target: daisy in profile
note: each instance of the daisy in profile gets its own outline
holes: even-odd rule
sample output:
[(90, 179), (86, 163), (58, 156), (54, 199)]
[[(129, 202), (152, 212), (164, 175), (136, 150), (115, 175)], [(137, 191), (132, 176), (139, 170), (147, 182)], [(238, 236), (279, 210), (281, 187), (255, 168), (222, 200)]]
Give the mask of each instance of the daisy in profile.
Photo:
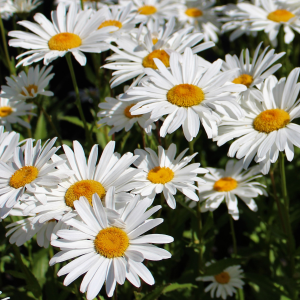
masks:
[(263, 102), (251, 101), (249, 107), (245, 108), (245, 118), (239, 121), (229, 118), (224, 118), (219, 128), (219, 135), (214, 139), (217, 143), (220, 146), (233, 139), (237, 139), (231, 145), (229, 149), (228, 156), (232, 157), (236, 156), (237, 159), (243, 159), (245, 169), (247, 169), (254, 157), (255, 161), (260, 164), (262, 174), (268, 174), (270, 167), (270, 163), (276, 162), (280, 151), (285, 151), (286, 156), (288, 161), (292, 161), (294, 156), (294, 145), (300, 148), (300, 126), (292, 121), (300, 116), (300, 110), (298, 97), (300, 86), (297, 82), (299, 76), (300, 68), (295, 68), (289, 75), (287, 79), (283, 78), (278, 81), (273, 75), (266, 79), (261, 88), (264, 100)]
[[(24, 213), (25, 215), (31, 213), (36, 214), (34, 222), (38, 221), (42, 223), (74, 210), (74, 202), (83, 196), (92, 204), (92, 195), (96, 193), (105, 203), (106, 193), (110, 187), (114, 186), (116, 194), (115, 200), (118, 207), (124, 207), (128, 201), (132, 201), (133, 195), (126, 192), (131, 191), (136, 186), (133, 177), (141, 171), (134, 168), (130, 168), (131, 164), (138, 158), (129, 152), (120, 157), (120, 154), (114, 152), (115, 142), (109, 142), (103, 150), (99, 162), (97, 162), (98, 156), (98, 145), (93, 145), (87, 161), (82, 147), (78, 141), (74, 141), (73, 146), (74, 152), (70, 147), (63, 145), (65, 155), (66, 163), (56, 166), (60, 172), (68, 174), (73, 173), (68, 180), (61, 181), (56, 188), (46, 191), (47, 199), (47, 203), (42, 205), (37, 201), (31, 201)], [(65, 161), (58, 156), (53, 156), (52, 160), (56, 163)]]
[(199, 131), (201, 122), (209, 138), (216, 137), (218, 130), (218, 125), (221, 121), (220, 115), (226, 115), (239, 119), (243, 117), (243, 113), (235, 97), (230, 93), (237, 92), (241, 92), (246, 90), (246, 86), (238, 84), (229, 83), (225, 84), (228, 80), (228, 77), (236, 71), (220, 72), (222, 61), (218, 60), (207, 68), (199, 68), (197, 61), (198, 56), (193, 54), (191, 48), (186, 48), (183, 56), (180, 56), (176, 53), (171, 54), (170, 61), (170, 70), (158, 59), (154, 59), (158, 69), (158, 72), (149, 68), (145, 70), (147, 75), (138, 87), (134, 87), (128, 90), (120, 99), (126, 101), (140, 101), (130, 109), (131, 115), (139, 115), (151, 112), (150, 119), (155, 121), (161, 118), (162, 116), (167, 115), (160, 130), (160, 135), (163, 137), (173, 132), (182, 126), (185, 138), (189, 141), (196, 137)]
[(0, 124), (4, 126), (6, 130), (11, 131), (12, 129), (11, 125), (17, 123), (27, 128), (31, 128), (30, 124), (22, 119), (21, 116), (36, 115), (30, 111), (35, 108), (35, 106), (22, 101), (12, 101), (8, 99), (2, 98), (0, 98)]
[(246, 22), (250, 21), (251, 23), (250, 27), (252, 31), (259, 31), (264, 30), (264, 32), (268, 34), (271, 43), (275, 48), (277, 45), (277, 36), (282, 25), (285, 33), (284, 40), (287, 45), (292, 42), (295, 35), (293, 31), (300, 32), (300, 13), (299, 9), (294, 7), (287, 1), (281, 2), (274, 0), (265, 0), (255, 5), (248, 3), (238, 3), (237, 6), (243, 11), (249, 14), (249, 18)]
[(195, 163), (188, 165), (197, 154), (197, 153), (190, 156), (183, 157), (188, 149), (186, 149), (175, 158), (176, 152), (176, 145), (172, 143), (166, 152), (160, 145), (158, 148), (158, 156), (151, 148), (146, 148), (146, 151), (141, 149), (136, 149), (134, 153), (140, 156), (134, 163), (135, 167), (143, 171), (135, 177), (137, 187), (132, 192), (152, 199), (162, 191), (167, 203), (172, 209), (176, 209), (176, 201), (174, 197), (178, 190), (190, 199), (196, 201), (200, 201), (194, 190), (198, 188), (194, 185), (195, 181), (200, 182), (205, 182), (196, 175), (203, 174), (207, 173), (207, 170), (203, 168), (199, 168), (200, 163)]
[(264, 186), (258, 182), (253, 181), (253, 180), (262, 176), (263, 175), (258, 175), (260, 172), (257, 166), (251, 168), (247, 171), (243, 171), (243, 161), (234, 162), (234, 160), (229, 160), (226, 165), (225, 171), (224, 169), (206, 168), (210, 172), (204, 175), (205, 183), (198, 182), (200, 201), (203, 201), (202, 207), (202, 211), (213, 211), (218, 208), (221, 203), (225, 200), (229, 212), (235, 221), (239, 219), (239, 214), (237, 197), (243, 201), (252, 211), (257, 211), (257, 206), (253, 198), (255, 198), (261, 195), (267, 196)]
[[(50, 265), (67, 260), (74, 259), (58, 271), (58, 276), (68, 274), (64, 280), (64, 285), (68, 285), (80, 276), (85, 274), (80, 286), (80, 291), (86, 294), (87, 300), (92, 300), (97, 296), (105, 281), (107, 297), (112, 297), (117, 283), (123, 285), (126, 278), (136, 287), (140, 286), (140, 277), (149, 285), (154, 285), (154, 279), (151, 273), (143, 263), (144, 259), (155, 261), (170, 258), (171, 254), (167, 251), (151, 244), (156, 243), (161, 244), (173, 242), (173, 238), (169, 236), (160, 234), (143, 234), (162, 223), (163, 219), (147, 219), (162, 206), (156, 206), (147, 211), (147, 208), (151, 205), (152, 201), (147, 199), (138, 202), (138, 197), (131, 203), (127, 205), (120, 217), (119, 224), (115, 223), (111, 226), (105, 210), (100, 199), (97, 194), (93, 194), (92, 207), (86, 198), (82, 197), (79, 201), (75, 201), (74, 205), (78, 214), (82, 221), (71, 219), (65, 223), (73, 228), (66, 230), (60, 230), (56, 233), (61, 239), (53, 240), (50, 244), (56, 247), (60, 247), (62, 251), (56, 254), (50, 261)], [(113, 193), (108, 192), (108, 196), (113, 197)]]
[(50, 161), (51, 157), (60, 147), (53, 147), (56, 140), (56, 137), (50, 141), (47, 141), (42, 147), (39, 139), (34, 147), (32, 139), (28, 139), (26, 143), (22, 148), (18, 147), (15, 149), (12, 163), (0, 161), (0, 204), (1, 212), (0, 214), (2, 219), (6, 217), (14, 206), (21, 200), (26, 200), (27, 192), (34, 193), (43, 204), (47, 201), (43, 194), (39, 195), (39, 188), (48, 187), (56, 187), (59, 182), (68, 176), (54, 169), (62, 162), (54, 163)]
[(276, 72), (282, 65), (278, 64), (272, 66), (272, 64), (281, 58), (285, 53), (274, 54), (275, 50), (273, 49), (268, 52), (267, 51), (269, 47), (266, 47), (263, 52), (259, 56), (259, 51), (261, 47), (262, 41), (257, 47), (254, 53), (253, 58), (250, 64), (250, 57), (248, 48), (245, 51), (245, 61), (244, 58), (244, 50), (242, 50), (239, 58), (235, 55), (231, 56), (230, 54), (225, 55), (225, 60), (222, 65), (222, 70), (226, 71), (235, 69), (236, 71), (230, 76), (229, 80), (237, 84), (242, 84), (246, 86), (247, 90), (239, 94), (238, 102), (244, 102), (250, 99), (250, 97), (258, 99), (259, 101), (263, 101), (263, 96), (261, 92), (256, 88), (257, 85), (262, 83), (266, 78)]
[(38, 95), (53, 96), (53, 92), (49, 91), (45, 91), (45, 89), (54, 75), (54, 73), (50, 73), (53, 67), (51, 66), (45, 69), (45, 65), (41, 70), (38, 65), (34, 68), (30, 67), (27, 74), (23, 71), (16, 76), (12, 75), (12, 77), (6, 77), (7, 85), (1, 86), (2, 90), (1, 97), (10, 99), (15, 100), (25, 100), (34, 98)]
[(38, 24), (27, 21), (19, 21), (18, 23), (34, 33), (19, 31), (12, 31), (7, 34), (14, 38), (9, 41), (9, 46), (25, 48), (30, 50), (18, 56), (17, 59), (24, 56), (28, 56), (18, 63), (17, 66), (21, 65), (26, 66), (43, 59), (44, 64), (47, 65), (55, 59), (59, 57), (63, 57), (66, 53), (71, 52), (77, 61), (82, 65), (86, 65), (86, 57), (83, 52), (99, 53), (108, 50), (109, 46), (104, 41), (109, 37), (108, 33), (114, 30), (114, 27), (105, 27), (97, 30), (101, 23), (101, 19), (99, 19), (99, 12), (93, 14), (93, 10), (78, 11), (78, 6), (75, 4), (71, 4), (66, 15), (66, 6), (61, 2), (57, 7), (56, 11), (52, 11), (52, 22), (47, 19), (43, 14), (39, 13), (35, 14), (34, 19)]
[(204, 40), (209, 41), (218, 42), (218, 35), (220, 32), (220, 28), (221, 24), (218, 21), (218, 17), (213, 7), (216, 1), (214, 0), (190, 1), (185, 0), (186, 5), (178, 6), (178, 21), (185, 25), (190, 25), (194, 26), (194, 32), (200, 32), (204, 34)]
[[(101, 8), (108, 4), (114, 4), (114, 0), (83, 0), (84, 9), (88, 9), (91, 8), (96, 10)], [(56, 0), (55, 2), (56, 4), (63, 3), (66, 5), (74, 4), (75, 2), (79, 7), (81, 4), (81, 0)]]
[[(204, 37), (202, 33), (191, 33), (192, 27), (174, 32), (175, 24), (175, 20), (173, 17), (160, 32), (160, 34), (153, 36), (151, 30), (148, 29), (146, 35), (141, 34), (137, 38), (121, 37), (116, 41), (118, 47), (111, 45), (111, 49), (116, 53), (106, 59), (109, 63), (103, 66), (104, 68), (114, 70), (112, 79), (111, 80), (111, 88), (115, 87), (128, 80), (136, 78), (132, 85), (136, 85), (145, 74), (145, 69), (147, 68), (158, 69), (154, 61), (155, 58), (160, 59), (166, 67), (170, 67), (170, 56), (172, 52), (183, 53), (186, 47), (191, 47), (194, 53), (197, 53), (215, 45), (211, 42), (200, 43)], [(143, 31), (142, 27), (139, 31)]]
[(39, 6), (42, 2), (43, 1), (37, 0), (10, 0), (12, 1), (7, 1), (8, 3), (9, 8), (12, 14), (13, 13), (28, 13), (32, 11)]
[(196, 279), (197, 281), (212, 282), (205, 288), (204, 292), (210, 292), (211, 298), (217, 297), (217, 298), (221, 297), (223, 299), (227, 299), (228, 296), (233, 296), (237, 291), (237, 289), (242, 289), (244, 284), (243, 279), (242, 281), (243, 275), (243, 271), (240, 265), (230, 266), (225, 269), (220, 273), (213, 276), (209, 276), (197, 277)]

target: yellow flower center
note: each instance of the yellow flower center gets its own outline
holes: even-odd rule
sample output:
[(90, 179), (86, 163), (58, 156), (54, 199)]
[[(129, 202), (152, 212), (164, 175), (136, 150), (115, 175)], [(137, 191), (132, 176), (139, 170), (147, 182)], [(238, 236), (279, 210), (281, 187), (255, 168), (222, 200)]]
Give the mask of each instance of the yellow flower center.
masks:
[(101, 24), (98, 28), (99, 29), (104, 28), (102, 27), (115, 26), (119, 28), (119, 29), (122, 28), (123, 24), (122, 26), (122, 23), (116, 20), (109, 20), (105, 21), (102, 23)]
[(96, 193), (100, 198), (101, 200), (105, 195), (105, 190), (101, 183), (93, 180), (81, 180), (70, 186), (67, 191), (65, 195), (65, 201), (66, 205), (72, 208), (74, 208), (74, 204), (73, 202), (77, 200), (82, 196), (86, 197), (90, 204), (92, 205), (92, 195)]
[(128, 106), (124, 109), (124, 114), (127, 118), (131, 119), (136, 117), (140, 117), (143, 115), (133, 115), (130, 113), (130, 109), (136, 104), (132, 104)]
[(82, 40), (81, 39), (78, 35), (73, 33), (65, 32), (66, 33), (61, 33), (57, 34), (50, 39), (48, 43), (49, 49), (51, 50), (66, 51), (70, 49), (78, 47), (82, 44)]
[(158, 38), (153, 38), (152, 41), (153, 45), (154, 45), (158, 42)]
[(28, 184), (35, 180), (38, 176), (39, 171), (38, 170), (36, 167), (32, 166), (24, 166), (18, 170), (11, 176), (9, 184), (12, 187), (16, 189), (23, 187), (27, 184)]
[(213, 189), (219, 192), (227, 192), (233, 190), (238, 186), (238, 182), (234, 179), (230, 177), (224, 177), (215, 182)]
[(200, 87), (190, 84), (179, 84), (170, 89), (167, 94), (167, 100), (171, 103), (178, 106), (183, 107), (189, 107), (200, 104), (204, 99), (205, 97), (204, 93)]
[(170, 58), (168, 54), (168, 53), (163, 50), (154, 50), (154, 51), (147, 55), (143, 60), (142, 65), (146, 68), (158, 69), (153, 59), (156, 58), (162, 61), (163, 64), (167, 67), (169, 67), (170, 66), (169, 59)]
[(254, 120), (253, 125), (254, 129), (260, 132), (262, 132), (269, 133), (282, 128), (286, 126), (290, 121), (290, 115), (285, 111), (281, 109), (271, 109), (263, 112), (258, 115)]
[(96, 252), (105, 257), (108, 258), (122, 257), (124, 254), (129, 245), (129, 239), (127, 235), (122, 229), (114, 227), (109, 227), (111, 228), (106, 228), (101, 230), (97, 235), (94, 241), (95, 248)]
[(286, 22), (290, 20), (292, 18), (296, 16), (292, 13), (284, 9), (278, 9), (280, 10), (276, 10), (268, 14), (267, 18), (272, 21), (280, 23), (281, 22)]
[(156, 7), (150, 5), (147, 5), (143, 6), (139, 8), (138, 7), (138, 12), (141, 14), (146, 15), (150, 15), (156, 13), (157, 11)]
[(223, 272), (219, 274), (214, 276), (215, 279), (218, 283), (223, 284), (227, 284), (230, 280), (230, 276), (228, 272)]
[(155, 184), (164, 184), (170, 182), (174, 177), (174, 173), (170, 168), (166, 167), (159, 167), (159, 166), (150, 170), (147, 177), (148, 180)]
[(190, 17), (199, 17), (203, 15), (203, 13), (200, 9), (196, 8), (188, 8), (185, 12), (186, 15)]
[(232, 82), (236, 84), (242, 84), (248, 87), (249, 89), (249, 87), (252, 83), (253, 81), (253, 77), (251, 75), (247, 74), (243, 74), (233, 80)]
[(13, 110), (12, 108), (7, 106), (2, 106), (4, 107), (0, 107), (0, 117), (2, 118), (7, 116), (11, 114), (12, 114)]
[[(29, 96), (34, 97), (34, 94), (32, 92), (33, 89), (36, 94), (38, 90), (38, 87), (35, 85), (29, 85), (26, 87), (25, 88), (27, 91), (29, 95)], [(21, 93), (23, 96), (27, 96), (23, 90)]]

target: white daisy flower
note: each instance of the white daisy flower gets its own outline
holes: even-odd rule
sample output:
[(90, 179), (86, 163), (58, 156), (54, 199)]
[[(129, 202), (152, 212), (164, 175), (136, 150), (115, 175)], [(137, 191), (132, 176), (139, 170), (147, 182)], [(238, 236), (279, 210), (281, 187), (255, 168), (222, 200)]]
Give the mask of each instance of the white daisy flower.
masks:
[(22, 101), (12, 101), (8, 99), (2, 98), (0, 98), (0, 124), (4, 126), (7, 130), (11, 131), (12, 129), (11, 124), (19, 123), (21, 125), (27, 128), (31, 128), (30, 124), (22, 119), (21, 116), (36, 115), (30, 111), (35, 108), (35, 106)]
[(214, 0), (204, 0), (195, 2), (187, 1), (186, 5), (178, 6), (178, 21), (185, 25), (190, 25), (194, 26), (194, 32), (200, 32), (204, 34), (204, 40), (209, 41), (218, 42), (218, 34), (220, 33), (220, 29), (221, 24), (218, 22), (218, 18), (213, 7), (216, 1)]
[[(163, 219), (147, 219), (162, 206), (156, 206), (146, 211), (153, 201), (145, 199), (138, 202), (138, 196), (130, 203), (126, 207), (120, 217), (120, 225), (115, 224), (111, 226), (101, 201), (96, 193), (93, 197), (93, 206), (90, 206), (89, 201), (83, 197), (73, 203), (82, 221), (82, 222), (73, 219), (66, 222), (66, 224), (72, 226), (72, 230), (61, 230), (56, 233), (61, 239), (54, 240), (50, 244), (56, 247), (60, 247), (62, 251), (56, 254), (50, 261), (50, 265), (70, 259), (76, 258), (59, 270), (57, 276), (67, 275), (64, 281), (64, 285), (68, 285), (84, 273), (86, 273), (81, 283), (80, 290), (83, 293), (87, 292), (86, 296), (88, 300), (92, 300), (97, 296), (106, 281), (106, 292), (109, 298), (112, 296), (115, 289), (116, 283), (123, 285), (126, 278), (136, 287), (140, 286), (140, 276), (147, 284), (154, 285), (154, 278), (142, 261), (146, 259), (155, 261), (170, 258), (171, 254), (167, 251), (151, 244), (156, 243), (162, 244), (172, 242), (174, 239), (170, 236), (158, 234), (153, 234), (141, 235), (163, 222)], [(107, 197), (113, 197), (113, 192), (109, 192)]]
[(35, 9), (37, 7), (43, 2), (39, 0), (10, 0), (12, 1), (7, 1), (8, 3), (9, 9), (11, 13), (28, 13)]
[(0, 14), (2, 19), (4, 20), (8, 20), (12, 15), (10, 3), (12, 2), (5, 0), (0, 0)]
[(253, 198), (263, 195), (267, 196), (267, 192), (261, 187), (266, 187), (258, 182), (253, 182), (253, 180), (262, 176), (263, 175), (258, 175), (260, 172), (257, 166), (251, 168), (247, 171), (243, 171), (243, 161), (234, 162), (234, 160), (229, 160), (226, 165), (225, 171), (224, 169), (206, 168), (210, 172), (204, 175), (205, 183), (198, 182), (200, 201), (205, 201), (202, 205), (202, 211), (213, 211), (218, 208), (224, 199), (228, 208), (228, 213), (232, 216), (234, 220), (239, 220), (239, 214), (237, 197), (243, 201), (251, 210), (256, 212), (258, 208)]
[[(92, 204), (92, 196), (95, 192), (104, 202), (106, 193), (110, 187), (114, 186), (116, 190), (116, 201), (118, 205), (122, 207), (134, 197), (127, 193), (135, 187), (135, 183), (132, 179), (140, 170), (129, 167), (138, 157), (129, 152), (120, 157), (119, 153), (114, 153), (115, 142), (109, 142), (103, 150), (102, 154), (97, 164), (98, 152), (98, 145), (94, 145), (91, 150), (87, 163), (83, 148), (78, 141), (73, 141), (74, 152), (67, 146), (63, 144), (67, 162), (56, 167), (63, 173), (70, 174), (71, 171), (74, 174), (70, 178), (59, 183), (58, 187), (49, 191), (44, 191), (47, 195), (47, 204), (42, 205), (31, 203), (25, 211), (24, 209), (24, 214), (32, 213), (36, 214), (34, 222), (38, 221), (41, 223), (48, 221), (60, 215), (64, 215), (68, 212), (73, 211), (74, 205), (74, 201), (78, 200), (82, 196), (86, 197)], [(62, 161), (62, 158), (53, 155), (52, 160), (56, 162)]]
[(40, 139), (33, 148), (33, 139), (28, 139), (23, 149), (19, 147), (15, 149), (12, 163), (0, 161), (0, 196), (1, 219), (5, 218), (13, 207), (21, 200), (26, 200), (26, 192), (28, 191), (35, 194), (38, 199), (43, 203), (47, 201), (46, 196), (43, 194), (38, 195), (40, 187), (56, 187), (60, 180), (69, 177), (55, 169), (61, 162), (52, 163), (50, 159), (55, 152), (60, 148), (58, 147), (53, 147), (56, 140), (56, 138), (46, 142), (42, 148)]
[(127, 133), (136, 122), (144, 129), (147, 134), (151, 134), (152, 130), (156, 128), (154, 123), (148, 124), (148, 121), (150, 117), (150, 114), (140, 115), (131, 115), (130, 110), (138, 101), (129, 101), (124, 102), (110, 97), (105, 98), (105, 102), (103, 102), (98, 105), (101, 110), (97, 115), (101, 120), (96, 124), (105, 124), (109, 126), (113, 126), (107, 135), (111, 135), (124, 129)]
[(14, 100), (25, 100), (34, 98), (38, 95), (53, 96), (53, 92), (49, 91), (45, 91), (45, 89), (54, 75), (54, 73), (49, 74), (53, 67), (51, 66), (45, 69), (45, 65), (41, 70), (38, 65), (34, 68), (30, 67), (28, 71), (28, 75), (23, 71), (16, 76), (12, 75), (12, 78), (6, 76), (7, 85), (1, 86), (2, 90), (0, 96), (4, 98), (8, 98)]
[(71, 4), (66, 15), (66, 6), (61, 2), (57, 7), (56, 11), (52, 11), (52, 22), (47, 19), (43, 14), (39, 13), (35, 14), (34, 19), (38, 24), (27, 21), (21, 21), (17, 23), (32, 31), (33, 33), (18, 31), (12, 31), (7, 34), (15, 39), (9, 40), (9, 45), (15, 47), (19, 47), (27, 49), (32, 49), (18, 56), (17, 59), (24, 56), (28, 56), (17, 64), (17, 66), (22, 65), (26, 66), (43, 59), (45, 66), (55, 59), (63, 56), (70, 51), (77, 61), (82, 65), (86, 65), (86, 57), (83, 52), (99, 53), (110, 48), (104, 41), (108, 38), (108, 33), (114, 29), (114, 27), (107, 27), (97, 30), (101, 23), (101, 19), (98, 18), (99, 13), (94, 13), (92, 9), (82, 11), (78, 11), (76, 4)]
[(244, 85), (229, 83), (224, 85), (234, 71), (220, 72), (222, 61), (218, 60), (207, 68), (199, 68), (197, 61), (198, 56), (193, 54), (191, 48), (186, 48), (183, 56), (180, 56), (176, 53), (171, 54), (169, 71), (159, 59), (154, 59), (159, 71), (148, 68), (145, 71), (148, 76), (140, 83), (140, 86), (129, 89), (124, 95), (119, 98), (122, 100), (139, 101), (139, 103), (132, 107), (130, 111), (132, 115), (139, 115), (151, 112), (150, 120), (157, 120), (164, 115), (168, 115), (164, 121), (159, 133), (163, 137), (173, 132), (182, 126), (185, 138), (190, 141), (198, 135), (201, 121), (209, 139), (217, 135), (218, 125), (221, 121), (220, 115), (229, 115), (235, 118), (239, 119), (243, 117), (243, 113), (232, 92), (241, 92), (247, 89)]
[(197, 281), (212, 282), (205, 288), (204, 292), (210, 292), (211, 298), (215, 298), (215, 293), (217, 298), (222, 297), (222, 299), (227, 299), (227, 296), (232, 296), (238, 291), (235, 289), (243, 289), (244, 282), (240, 279), (243, 277), (243, 271), (240, 265), (236, 266), (231, 266), (225, 269), (220, 273), (213, 276), (209, 276), (197, 277), (196, 279)]
[(267, 51), (269, 47), (266, 47), (259, 57), (258, 55), (262, 44), (262, 41), (256, 48), (251, 64), (250, 61), (249, 49), (245, 49), (245, 61), (244, 58), (244, 49), (242, 50), (239, 58), (235, 55), (231, 56), (230, 54), (225, 55), (225, 60), (222, 65), (222, 70), (226, 71), (235, 69), (236, 70), (228, 80), (238, 84), (242, 84), (246, 86), (247, 90), (240, 93), (238, 99), (239, 103), (248, 100), (250, 96), (259, 100), (263, 102), (263, 96), (261, 92), (256, 88), (257, 85), (262, 83), (266, 78), (276, 72), (282, 65), (278, 64), (272, 66), (272, 64), (282, 57), (285, 53), (274, 54), (275, 50), (273, 49), (268, 52)]
[(20, 135), (17, 133), (13, 131), (11, 132), (7, 132), (9, 131), (4, 132), (4, 126), (0, 126), (0, 161), (4, 163), (10, 162), (19, 143), (19, 141)]
[(188, 149), (186, 149), (178, 155), (178, 156), (175, 160), (176, 150), (176, 145), (172, 143), (166, 152), (161, 146), (158, 146), (158, 156), (151, 148), (146, 148), (146, 151), (141, 149), (136, 149), (134, 153), (140, 156), (134, 163), (135, 166), (143, 171), (135, 177), (136, 183), (136, 188), (131, 192), (133, 193), (140, 194), (153, 200), (156, 195), (162, 192), (168, 205), (174, 210), (176, 206), (176, 201), (174, 197), (178, 190), (182, 192), (187, 197), (195, 201), (200, 201), (197, 195), (194, 191), (198, 188), (194, 185), (195, 181), (200, 182), (205, 182), (196, 175), (207, 173), (207, 169), (199, 168), (200, 163), (195, 163), (188, 165), (191, 160), (197, 155), (197, 153), (183, 158)]
[(268, 34), (271, 43), (275, 48), (277, 45), (277, 37), (280, 27), (282, 26), (285, 33), (284, 42), (288, 44), (293, 41), (295, 35), (292, 29), (299, 33), (300, 31), (300, 10), (294, 7), (288, 2), (279, 2), (275, 0), (264, 0), (256, 6), (252, 4), (248, 3), (238, 3), (237, 6), (243, 11), (249, 14), (249, 21), (251, 21), (251, 31), (259, 31), (264, 30), (264, 32)]
[(179, 53), (183, 53), (186, 47), (192, 47), (193, 52), (197, 53), (214, 46), (214, 43), (208, 42), (197, 44), (205, 37), (200, 33), (191, 33), (192, 27), (178, 31), (173, 33), (175, 25), (175, 20), (173, 17), (159, 34), (162, 36), (153, 37), (150, 29), (145, 36), (136, 39), (128, 37), (121, 37), (116, 41), (118, 48), (112, 45), (111, 49), (116, 53), (106, 59), (111, 62), (102, 67), (116, 71), (112, 73), (111, 88), (115, 87), (128, 80), (136, 78), (132, 85), (136, 85), (145, 74), (145, 68), (158, 69), (153, 59), (157, 58), (161, 60), (166, 67), (170, 67), (170, 54), (174, 52)]
[[(115, 2), (112, 0), (83, 0), (84, 9), (88, 9), (91, 8), (96, 10), (101, 8), (108, 4), (112, 4)], [(65, 5), (69, 5), (73, 3), (75, 3), (79, 6), (81, 6), (81, 0), (55, 0), (55, 4), (64, 3)]]
[(297, 82), (299, 76), (300, 68), (295, 68), (289, 75), (287, 79), (283, 78), (278, 81), (274, 75), (267, 78), (261, 89), (264, 100), (263, 102), (253, 101), (245, 108), (245, 118), (238, 121), (228, 118), (224, 118), (219, 129), (219, 135), (214, 139), (219, 146), (237, 137), (237, 140), (230, 145), (228, 156), (243, 159), (245, 169), (247, 168), (254, 157), (256, 162), (260, 163), (262, 174), (268, 174), (270, 167), (270, 163), (276, 162), (280, 151), (285, 151), (286, 156), (288, 161), (292, 161), (294, 156), (294, 145), (300, 148), (300, 126), (294, 123), (293, 120), (300, 117), (300, 111), (299, 100), (297, 100), (300, 88), (300, 83)]

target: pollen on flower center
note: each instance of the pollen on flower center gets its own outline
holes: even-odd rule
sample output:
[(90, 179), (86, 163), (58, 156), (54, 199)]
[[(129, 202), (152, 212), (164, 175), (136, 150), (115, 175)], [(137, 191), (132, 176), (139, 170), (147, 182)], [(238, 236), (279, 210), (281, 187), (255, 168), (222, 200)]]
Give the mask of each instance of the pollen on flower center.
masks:
[(82, 40), (81, 39), (77, 34), (66, 32), (62, 33), (61, 33), (54, 35), (56, 36), (52, 36), (48, 43), (49, 49), (51, 50), (66, 51), (70, 49), (78, 47), (82, 44)]
[(205, 97), (204, 93), (200, 87), (190, 84), (179, 84), (170, 89), (167, 94), (167, 100), (171, 103), (178, 106), (183, 107), (189, 107), (200, 104), (204, 99)]
[(241, 84), (246, 85), (249, 89), (249, 87), (252, 83), (253, 81), (253, 77), (251, 75), (247, 74), (243, 74), (233, 80), (232, 82), (236, 84)]
[(128, 106), (124, 109), (124, 114), (127, 118), (131, 119), (133, 118), (140, 117), (143, 115), (133, 115), (130, 113), (130, 109), (136, 104), (132, 104)]
[(271, 109), (263, 112), (258, 115), (254, 120), (253, 125), (254, 129), (260, 132), (270, 133), (271, 132), (282, 128), (286, 126), (290, 121), (290, 115), (285, 111), (281, 109)]
[(143, 6), (139, 8), (138, 7), (138, 12), (141, 14), (146, 15), (150, 15), (156, 13), (157, 11), (156, 7), (150, 5), (147, 5)]
[(167, 167), (163, 167), (157, 166), (149, 171), (148, 174), (147, 179), (153, 183), (156, 184), (164, 184), (170, 182), (174, 177), (174, 173), (171, 169)]
[(154, 46), (158, 41), (158, 38), (152, 38), (152, 42)]
[(1, 118), (6, 117), (11, 114), (12, 114), (13, 110), (11, 107), (7, 106), (2, 106), (4, 107), (0, 107), (0, 116)]
[(110, 227), (108, 228), (102, 229), (97, 235), (94, 241), (94, 244), (96, 252), (105, 257), (108, 258), (122, 257), (124, 254), (129, 245), (129, 239), (126, 233), (126, 232), (119, 228), (114, 227)]
[(102, 23), (101, 24), (98, 28), (99, 29), (104, 28), (102, 27), (114, 26), (119, 27), (117, 28), (121, 29), (123, 25), (122, 24), (122, 23), (116, 20), (109, 20), (105, 21)]
[(163, 50), (154, 50), (154, 51), (147, 55), (143, 60), (142, 65), (146, 68), (158, 69), (153, 59), (156, 58), (162, 61), (163, 64), (167, 67), (169, 67), (170, 66), (169, 59), (170, 58), (168, 53)]
[(65, 201), (66, 205), (72, 208), (74, 208), (74, 204), (73, 202), (77, 200), (82, 196), (86, 197), (90, 204), (92, 205), (92, 195), (96, 193), (100, 198), (101, 200), (105, 195), (105, 190), (101, 183), (93, 180), (82, 180), (77, 182), (69, 187), (65, 194)]
[[(33, 85), (29, 85), (26, 87), (25, 88), (27, 91), (29, 95), (29, 96), (34, 97), (34, 95), (32, 91), (33, 89), (34, 93), (37, 93), (38, 89), (38, 87), (37, 86), (32, 84)], [(23, 91), (20, 93), (24, 96), (27, 96), (25, 92)]]
[(16, 189), (23, 187), (27, 184), (28, 184), (35, 180), (38, 176), (39, 171), (38, 170), (36, 167), (32, 166), (24, 166), (18, 170), (11, 176), (9, 184), (12, 187)]
[(188, 8), (185, 12), (186, 15), (190, 17), (199, 17), (203, 15), (203, 12), (199, 9), (194, 7), (192, 8)]
[(228, 192), (235, 189), (238, 185), (238, 182), (234, 179), (231, 177), (224, 177), (215, 182), (213, 189), (219, 192)]
[(223, 284), (227, 284), (230, 280), (230, 276), (228, 272), (221, 272), (221, 273), (214, 276), (215, 279), (218, 283)]
[(281, 22), (287, 22), (292, 18), (296, 16), (292, 13), (284, 9), (278, 9), (280, 10), (276, 10), (268, 14), (267, 18), (272, 21), (280, 23)]

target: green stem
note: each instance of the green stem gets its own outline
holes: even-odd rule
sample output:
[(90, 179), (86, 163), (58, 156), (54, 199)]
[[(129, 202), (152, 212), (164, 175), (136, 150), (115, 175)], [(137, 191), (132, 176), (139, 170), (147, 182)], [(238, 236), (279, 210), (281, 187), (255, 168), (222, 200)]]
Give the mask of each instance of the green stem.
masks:
[(230, 224), (231, 232), (233, 244), (234, 257), (238, 256), (237, 255), (237, 245), (235, 232), (234, 227), (232, 216), (229, 213), (228, 217), (229, 215), (229, 220)]
[(202, 232), (203, 226), (202, 221), (201, 204), (199, 200), (197, 203), (197, 234), (199, 242), (199, 255), (198, 266), (200, 273), (201, 274), (203, 267), (203, 250), (202, 246), (203, 242), (202, 243), (203, 237)]
[(76, 96), (76, 100), (75, 103), (78, 109), (80, 116), (81, 119), (84, 125), (85, 132), (86, 138), (91, 146), (93, 144), (92, 140), (87, 124), (83, 111), (80, 98), (79, 89), (77, 83), (75, 74), (71, 58), (71, 54), (67, 52), (66, 57), (67, 61), (71, 76), (75, 92)]
[(81, 4), (81, 9), (84, 10), (84, 1), (82, 0), (80, 0)]
[(3, 26), (2, 18), (0, 18), (0, 24), (2, 40), (3, 45), (6, 58), (8, 66), (10, 73), (11, 74), (15, 75), (15, 71), (13, 67), (12, 66), (10, 59), (8, 50), (7, 45), (7, 41), (6, 41), (4, 25)]

